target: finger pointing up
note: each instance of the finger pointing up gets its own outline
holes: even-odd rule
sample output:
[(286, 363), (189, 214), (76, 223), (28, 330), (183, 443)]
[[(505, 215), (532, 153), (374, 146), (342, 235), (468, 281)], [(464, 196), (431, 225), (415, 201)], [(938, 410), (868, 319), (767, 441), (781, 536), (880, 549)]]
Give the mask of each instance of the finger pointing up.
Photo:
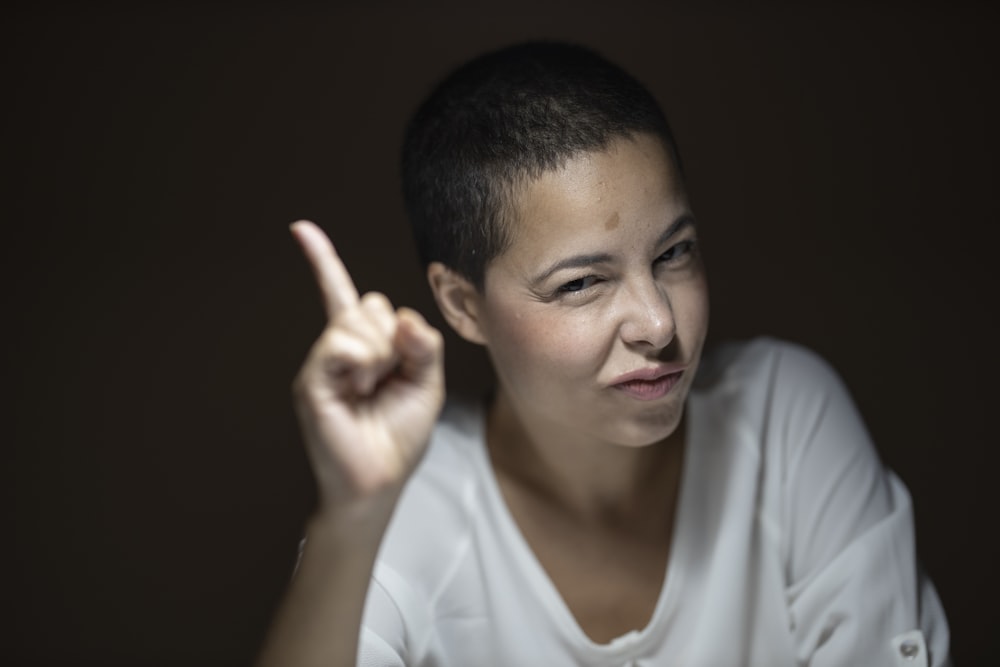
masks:
[(312, 268), (323, 298), (328, 319), (333, 320), (340, 312), (357, 304), (359, 298), (357, 290), (347, 270), (326, 234), (315, 223), (303, 220), (292, 224), (290, 228), (293, 235), (302, 248)]

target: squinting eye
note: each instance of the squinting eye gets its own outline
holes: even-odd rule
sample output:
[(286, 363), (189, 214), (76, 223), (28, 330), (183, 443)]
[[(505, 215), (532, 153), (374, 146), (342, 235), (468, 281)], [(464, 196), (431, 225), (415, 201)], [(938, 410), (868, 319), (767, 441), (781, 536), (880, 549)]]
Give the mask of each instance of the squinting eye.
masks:
[(577, 279), (569, 282), (559, 287), (557, 291), (561, 293), (571, 293), (583, 291), (593, 286), (599, 279), (595, 276), (589, 276), (583, 278)]
[(690, 251), (695, 243), (691, 240), (686, 240), (678, 243), (671, 247), (656, 259), (659, 261), (664, 261), (668, 262), (677, 259)]

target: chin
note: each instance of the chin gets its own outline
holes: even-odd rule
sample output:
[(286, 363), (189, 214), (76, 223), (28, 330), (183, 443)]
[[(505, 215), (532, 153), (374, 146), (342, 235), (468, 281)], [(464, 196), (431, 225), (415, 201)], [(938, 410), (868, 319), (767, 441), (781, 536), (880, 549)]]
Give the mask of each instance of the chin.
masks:
[(626, 447), (637, 448), (647, 447), (668, 439), (676, 433), (681, 424), (681, 415), (672, 410), (666, 409), (647, 419), (631, 419), (618, 430), (617, 436), (612, 440), (615, 444)]

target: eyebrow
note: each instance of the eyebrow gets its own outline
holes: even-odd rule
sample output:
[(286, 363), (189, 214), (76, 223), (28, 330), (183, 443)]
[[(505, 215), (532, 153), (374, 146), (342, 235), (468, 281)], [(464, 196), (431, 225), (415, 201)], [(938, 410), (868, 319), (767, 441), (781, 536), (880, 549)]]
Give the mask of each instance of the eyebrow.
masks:
[[(556, 262), (541, 272), (531, 280), (531, 284), (539, 284), (547, 279), (556, 272), (567, 269), (582, 268), (602, 263), (610, 262), (614, 257), (608, 253), (591, 253), (568, 257)], [(678, 232), (686, 227), (695, 225), (695, 221), (692, 215), (684, 214), (675, 220), (657, 239), (655, 245), (661, 245)]]

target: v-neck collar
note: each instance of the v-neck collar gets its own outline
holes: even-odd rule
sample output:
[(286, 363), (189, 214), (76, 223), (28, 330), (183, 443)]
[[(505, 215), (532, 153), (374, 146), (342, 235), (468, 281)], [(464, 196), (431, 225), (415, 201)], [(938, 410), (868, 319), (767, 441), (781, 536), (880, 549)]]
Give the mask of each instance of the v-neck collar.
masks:
[(693, 391), (688, 399), (685, 422), (687, 433), (670, 549), (662, 586), (650, 620), (644, 629), (630, 631), (605, 643), (594, 642), (582, 628), (534, 552), (513, 516), (504, 498), (491, 462), (486, 442), (486, 423), (487, 411), (484, 405), (478, 403), (477, 411), (474, 458), (483, 482), (485, 501), (496, 517), (498, 530), (512, 557), (520, 563), (518, 569), (529, 581), (529, 586), (569, 646), (581, 648), (596, 659), (639, 657), (663, 641), (670, 618), (679, 610), (678, 601), (682, 599), (683, 575), (690, 562), (690, 535), (693, 528), (690, 524), (696, 484), (691, 481), (695, 479), (701, 449), (699, 411), (692, 403), (695, 399)]

